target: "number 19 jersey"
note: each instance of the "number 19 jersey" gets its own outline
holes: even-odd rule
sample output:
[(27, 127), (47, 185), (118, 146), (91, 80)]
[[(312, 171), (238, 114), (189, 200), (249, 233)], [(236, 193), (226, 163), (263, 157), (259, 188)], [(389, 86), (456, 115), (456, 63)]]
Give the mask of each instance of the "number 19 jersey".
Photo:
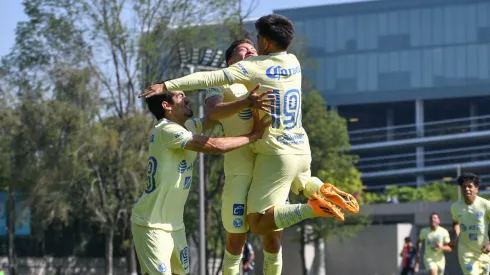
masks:
[[(249, 92), (260, 83), (259, 94), (272, 89), (275, 100), (271, 109), (272, 125), (265, 132), (263, 137), (255, 143), (255, 151), (260, 154), (269, 155), (304, 154), (311, 154), (307, 135), (302, 126), (301, 99), (302, 95), (301, 86), (302, 79), (300, 63), (294, 55), (281, 52), (262, 56), (250, 57), (219, 71), (195, 73), (181, 78), (164, 82), (168, 91), (181, 90), (191, 90), (200, 88), (213, 87), (228, 84), (244, 84)], [(265, 116), (265, 112), (261, 111), (261, 116)]]
[(194, 119), (188, 120), (185, 124), (185, 128), (178, 124), (163, 118), (153, 129), (151, 133), (149, 149), (149, 154), (146, 179), (146, 189), (138, 201), (134, 206), (132, 212), (131, 221), (136, 224), (143, 226), (154, 228), (158, 228), (170, 231), (175, 231), (184, 228), (183, 216), (184, 208), (192, 182), (193, 166), (197, 153), (184, 149), (186, 142), (192, 137), (193, 133), (201, 134), (202, 130), (202, 123), (200, 119)]
[[(301, 154), (310, 154), (310, 150), (308, 137), (302, 125), (302, 120), (301, 101), (302, 95), (301, 84), (302, 80), (301, 67), (299, 62), (295, 55), (283, 52), (263, 56), (251, 57), (234, 64), (225, 69), (224, 72), (230, 83), (242, 83), (250, 90), (254, 89), (259, 83), (261, 86), (259, 94), (269, 90), (273, 91), (271, 96), (275, 99), (272, 103), (273, 107), (271, 109), (272, 124), (265, 132), (263, 138), (257, 141), (254, 145), (256, 152), (266, 155)], [(262, 116), (266, 113), (262, 112)]]

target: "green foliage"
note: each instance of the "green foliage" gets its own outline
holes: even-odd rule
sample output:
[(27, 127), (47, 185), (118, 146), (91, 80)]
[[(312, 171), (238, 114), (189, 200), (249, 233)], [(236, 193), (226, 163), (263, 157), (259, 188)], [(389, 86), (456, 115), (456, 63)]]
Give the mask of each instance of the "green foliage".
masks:
[[(308, 134), (312, 156), (312, 176), (316, 176), (325, 182), (329, 182), (341, 189), (351, 193), (360, 193), (362, 190), (362, 182), (360, 178), (360, 172), (356, 169), (354, 164), (358, 156), (348, 155), (343, 149), (350, 147), (346, 123), (344, 119), (334, 112), (327, 110), (325, 102), (320, 94), (316, 91), (312, 91), (303, 97), (303, 126)], [(346, 226), (334, 219), (325, 219), (321, 218), (308, 220), (298, 226), (310, 226), (313, 230), (304, 236), (306, 243), (313, 242), (320, 238), (327, 238), (333, 235), (349, 236), (353, 234), (368, 223), (367, 217), (359, 214), (357, 215), (346, 215)], [(296, 197), (295, 200), (305, 200)]]
[(396, 186), (387, 186), (385, 191), (381, 194), (367, 192), (362, 194), (362, 200), (366, 203), (386, 203), (389, 198), (397, 197), (399, 203), (403, 203), (417, 201), (430, 201), (434, 202), (447, 201), (453, 201), (457, 200), (458, 193), (458, 189), (456, 185), (440, 181), (424, 185), (418, 188), (405, 186), (400, 187)]

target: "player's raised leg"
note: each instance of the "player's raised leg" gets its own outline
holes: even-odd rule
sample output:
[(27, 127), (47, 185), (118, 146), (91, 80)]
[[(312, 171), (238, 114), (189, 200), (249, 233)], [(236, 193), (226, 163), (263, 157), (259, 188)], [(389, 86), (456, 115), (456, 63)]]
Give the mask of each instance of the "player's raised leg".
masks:
[(344, 221), (344, 214), (339, 207), (324, 199), (318, 194), (313, 194), (306, 204), (285, 204), (292, 182), (293, 185), (302, 184), (297, 182), (307, 182), (311, 177), (310, 167), (311, 159), (311, 155), (281, 155), (271, 156), (259, 154), (256, 159), (253, 178), (248, 197), (248, 219), (251, 232), (257, 235), (264, 235), (272, 231), (290, 226), (308, 218), (321, 217), (334, 217), (340, 220)]

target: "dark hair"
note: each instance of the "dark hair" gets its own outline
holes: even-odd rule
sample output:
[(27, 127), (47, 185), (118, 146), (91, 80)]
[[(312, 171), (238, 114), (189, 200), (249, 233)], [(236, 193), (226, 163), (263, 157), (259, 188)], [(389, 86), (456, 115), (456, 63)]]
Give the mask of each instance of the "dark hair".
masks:
[(467, 173), (464, 173), (458, 177), (457, 181), (460, 186), (464, 184), (465, 182), (470, 181), (476, 186), (479, 186), (480, 182), (480, 177), (477, 175), (473, 173), (465, 172)]
[(430, 216), (431, 219), (433, 215), (435, 215), (439, 217), (440, 218), (439, 214), (436, 212), (432, 212)]
[(286, 17), (281, 15), (275, 14), (270, 14), (272, 15), (267, 15), (260, 18), (255, 22), (255, 27), (259, 35), (267, 38), (274, 42), (278, 47), (284, 50), (288, 48), (294, 38), (294, 27), (291, 21)]
[(240, 39), (232, 42), (232, 43), (227, 49), (225, 53), (225, 59), (227, 63), (231, 59), (233, 52), (238, 45), (246, 43), (251, 45), (254, 46), (253, 42), (248, 39)]
[(407, 237), (403, 240), (405, 240), (405, 243), (411, 242), (411, 238), (409, 237)]
[(166, 92), (166, 93), (159, 95), (153, 96), (145, 99), (147, 105), (151, 113), (155, 116), (157, 120), (162, 120), (160, 119), (164, 118), (165, 111), (162, 105), (163, 102), (169, 102), (167, 103), (172, 104), (174, 103), (173, 96), (172, 92)]

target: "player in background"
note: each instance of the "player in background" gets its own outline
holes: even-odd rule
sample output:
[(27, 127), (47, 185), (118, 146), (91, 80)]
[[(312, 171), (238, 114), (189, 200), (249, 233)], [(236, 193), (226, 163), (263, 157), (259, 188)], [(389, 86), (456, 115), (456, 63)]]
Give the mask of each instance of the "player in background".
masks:
[[(273, 231), (287, 227), (309, 218), (320, 217), (335, 217), (344, 221), (344, 214), (338, 206), (352, 213), (358, 213), (359, 205), (353, 196), (339, 190), (329, 183), (324, 184), (313, 193), (306, 204), (284, 205), (290, 190), (306, 190), (306, 183), (311, 177), (310, 163), (311, 159), (308, 137), (301, 124), (301, 67), (296, 57), (286, 52), (294, 36), (294, 28), (290, 20), (280, 15), (274, 14), (261, 17), (256, 23), (259, 56), (245, 59), (219, 71), (195, 73), (182, 78), (153, 85), (139, 96), (148, 97), (171, 90), (190, 90), (239, 83), (244, 85), (249, 89), (261, 84), (260, 93), (273, 89), (274, 104), (271, 109), (272, 123), (265, 133), (262, 139), (253, 146), (256, 154), (253, 176), (247, 200), (247, 217), (251, 233), (258, 235), (266, 235)], [(280, 274), (282, 268), (280, 239), (280, 234), (274, 242), (264, 243), (264, 256), (265, 274)]]
[(400, 274), (401, 275), (413, 275), (414, 273), (414, 268), (416, 264), (416, 249), (413, 245), (412, 241), (410, 237), (406, 237), (404, 240), (405, 244), (401, 252), (400, 253), (400, 257), (402, 257), (402, 270)]
[(457, 244), (459, 261), (463, 274), (468, 275), (474, 275), (489, 274), (490, 258), (488, 254), (490, 251), (490, 245), (488, 236), (488, 232), (490, 219), (490, 202), (487, 200), (477, 195), (480, 182), (480, 177), (472, 173), (463, 173), (457, 180), (464, 200), (453, 203), (451, 207), (451, 212), (453, 220), (453, 229), (455, 233), (455, 237), (451, 243), (452, 247)]
[(422, 249), (422, 243), (425, 242), (424, 259), (424, 267), (430, 271), (429, 275), (443, 275), (445, 268), (445, 257), (444, 252), (451, 252), (452, 250), (450, 246), (449, 247), (450, 239), (449, 232), (440, 225), (440, 216), (436, 213), (432, 213), (430, 216), (430, 226), (422, 229), (419, 235), (415, 271), (418, 272), (418, 269), (420, 257), (420, 253)]
[(260, 138), (263, 134), (264, 129), (271, 123), (259, 120), (256, 111), (253, 115), (254, 125), (250, 133), (235, 137), (212, 138), (200, 135), (204, 126), (201, 119), (190, 119), (193, 114), (189, 100), (182, 91), (172, 91), (146, 100), (149, 109), (158, 120), (158, 124), (152, 129), (149, 148), (149, 156), (147, 170), (147, 188), (133, 208), (131, 218), (135, 247), (143, 274), (189, 274), (189, 258), (183, 218), (184, 208), (192, 181), (193, 163), (198, 152), (218, 154), (233, 150), (248, 144)]

